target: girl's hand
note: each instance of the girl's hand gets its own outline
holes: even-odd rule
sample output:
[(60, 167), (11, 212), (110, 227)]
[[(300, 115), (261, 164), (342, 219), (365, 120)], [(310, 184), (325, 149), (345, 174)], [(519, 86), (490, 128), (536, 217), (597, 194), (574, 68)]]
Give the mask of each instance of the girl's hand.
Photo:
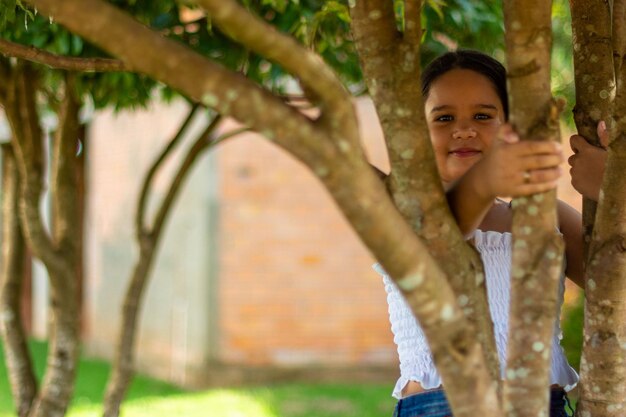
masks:
[(585, 197), (593, 200), (598, 201), (601, 186), (604, 173), (607, 156), (606, 148), (609, 141), (609, 135), (604, 120), (598, 123), (597, 132), (602, 147), (598, 147), (590, 144), (581, 135), (574, 135), (570, 137), (570, 144), (574, 154), (567, 160), (570, 166), (571, 184), (577, 191)]
[(544, 192), (556, 188), (562, 170), (559, 165), (563, 162), (562, 145), (556, 142), (528, 141), (521, 141), (510, 124), (505, 124), (501, 127), (498, 137), (489, 150), (473, 169), (479, 171), (479, 176), (482, 180), (477, 191), (485, 197), (492, 198), (499, 197), (515, 197)]

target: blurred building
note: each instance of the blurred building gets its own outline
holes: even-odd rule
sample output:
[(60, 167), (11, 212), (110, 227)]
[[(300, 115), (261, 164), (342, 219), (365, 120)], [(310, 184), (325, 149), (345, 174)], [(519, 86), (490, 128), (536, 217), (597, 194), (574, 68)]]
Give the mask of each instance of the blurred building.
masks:
[[(220, 375), (249, 379), (296, 370), (380, 368), (395, 370), (397, 359), (388, 323), (386, 298), (382, 282), (370, 267), (374, 262), (315, 177), (305, 167), (276, 146), (252, 133), (232, 138), (205, 154), (198, 162), (178, 198), (166, 227), (141, 312), (137, 361), (141, 371), (188, 385), (201, 385)], [(188, 111), (185, 104), (177, 103), (132, 113), (99, 113), (91, 124), (88, 145), (87, 199), (85, 240), (84, 337), (86, 354), (111, 359), (118, 330), (123, 294), (138, 252), (134, 238), (134, 216), (141, 182), (153, 160), (176, 131)], [(363, 114), (363, 136), (375, 161), (384, 168), (386, 157), (370, 102), (358, 101), (358, 108)], [(158, 179), (151, 207), (164, 196), (177, 164), (181, 161), (180, 154)], [(198, 116), (187, 139), (189, 144), (207, 122)], [(223, 131), (234, 127), (227, 123)]]

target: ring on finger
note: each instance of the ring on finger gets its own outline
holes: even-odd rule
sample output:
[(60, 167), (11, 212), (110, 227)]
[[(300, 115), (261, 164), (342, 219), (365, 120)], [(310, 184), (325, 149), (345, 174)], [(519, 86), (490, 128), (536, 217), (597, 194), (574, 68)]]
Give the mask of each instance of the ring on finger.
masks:
[(531, 175), (531, 173), (527, 170), (523, 172), (523, 182), (526, 184), (530, 183)]

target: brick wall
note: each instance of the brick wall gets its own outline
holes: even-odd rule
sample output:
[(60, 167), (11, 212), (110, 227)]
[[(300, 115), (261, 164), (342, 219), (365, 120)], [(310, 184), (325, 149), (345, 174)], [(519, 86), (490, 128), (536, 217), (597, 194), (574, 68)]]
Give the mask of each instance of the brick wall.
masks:
[[(220, 356), (225, 362), (259, 364), (302, 365), (320, 363), (353, 364), (394, 363), (396, 356), (388, 323), (386, 297), (380, 277), (370, 268), (374, 261), (360, 242), (316, 178), (300, 163), (272, 144), (253, 135), (233, 139), (219, 150), (219, 189), (220, 213), (219, 252)], [(366, 137), (373, 139), (377, 131), (365, 126)], [(369, 107), (365, 102), (359, 108)]]

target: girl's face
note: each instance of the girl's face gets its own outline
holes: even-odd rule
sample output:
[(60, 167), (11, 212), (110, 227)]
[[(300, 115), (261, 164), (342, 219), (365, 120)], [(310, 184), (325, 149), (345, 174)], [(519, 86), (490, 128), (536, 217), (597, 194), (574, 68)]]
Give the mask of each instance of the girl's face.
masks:
[(425, 104), (426, 117), (440, 175), (445, 186), (460, 178), (469, 168), (475, 164), (490, 147), (497, 134), (499, 127), (505, 120), (503, 107), (494, 85), (486, 76), (472, 70), (464, 69), (453, 69), (436, 78), (432, 83)]

